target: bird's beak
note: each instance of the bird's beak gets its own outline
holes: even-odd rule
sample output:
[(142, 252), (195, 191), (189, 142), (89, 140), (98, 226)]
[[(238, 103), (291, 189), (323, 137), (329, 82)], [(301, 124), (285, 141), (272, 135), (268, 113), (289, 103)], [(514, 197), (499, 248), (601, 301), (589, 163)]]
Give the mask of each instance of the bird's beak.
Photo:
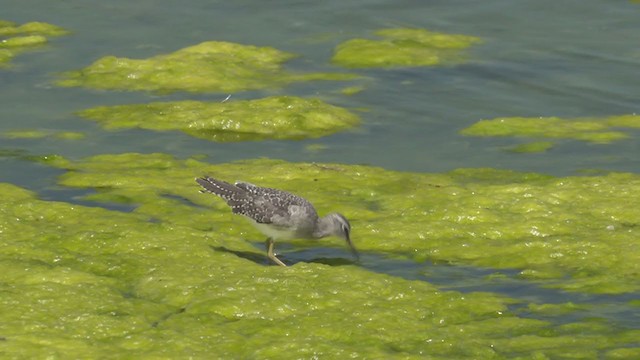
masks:
[(349, 234), (347, 234), (345, 239), (350, 248), (352, 254), (356, 260), (357, 261), (359, 261), (359, 254), (353, 244), (350, 238)]

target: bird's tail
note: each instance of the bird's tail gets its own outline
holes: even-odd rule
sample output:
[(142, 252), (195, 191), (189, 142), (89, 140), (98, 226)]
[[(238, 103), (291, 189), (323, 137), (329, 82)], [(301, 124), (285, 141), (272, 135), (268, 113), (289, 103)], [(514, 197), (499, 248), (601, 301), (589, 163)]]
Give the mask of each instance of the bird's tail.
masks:
[(199, 190), (204, 193), (211, 193), (221, 197), (227, 201), (235, 200), (241, 193), (245, 192), (234, 185), (233, 185), (224, 181), (212, 178), (208, 176), (203, 176), (205, 177), (195, 179), (196, 181), (203, 189)]

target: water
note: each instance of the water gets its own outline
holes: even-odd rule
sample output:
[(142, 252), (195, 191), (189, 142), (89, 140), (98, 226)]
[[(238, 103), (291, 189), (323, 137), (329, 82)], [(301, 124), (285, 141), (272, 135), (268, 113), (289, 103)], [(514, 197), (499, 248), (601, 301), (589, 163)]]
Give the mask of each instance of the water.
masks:
[[(0, 0), (1, 19), (17, 22), (44, 21), (70, 29), (74, 34), (52, 40), (50, 47), (16, 57), (12, 70), (0, 70), (0, 131), (23, 129), (52, 129), (84, 132), (87, 138), (76, 141), (48, 139), (3, 139), (0, 143), (0, 182), (10, 182), (40, 192), (45, 199), (74, 202), (79, 192), (60, 190), (54, 183), (61, 171), (27, 161), (29, 155), (58, 154), (75, 159), (102, 153), (161, 152), (183, 157), (205, 154), (211, 162), (226, 162), (243, 158), (270, 157), (288, 160), (368, 164), (397, 170), (423, 172), (441, 172), (463, 167), (489, 167), (548, 173), (560, 176), (577, 174), (586, 169), (640, 172), (640, 131), (630, 131), (631, 138), (602, 146), (566, 139), (544, 154), (513, 154), (502, 149), (518, 142), (513, 139), (467, 138), (457, 132), (479, 120), (503, 116), (542, 116), (583, 117), (638, 113), (640, 53), (637, 42), (640, 31), (640, 5), (624, 1), (615, 2), (594, 0), (554, 1), (346, 1), (302, 2), (280, 1), (188, 1), (112, 1), (105, 3), (74, 0), (62, 2)], [(106, 55), (143, 58), (169, 52), (204, 41), (219, 40), (273, 47), (302, 55), (287, 66), (291, 69), (325, 71), (333, 69), (328, 62), (335, 45), (348, 38), (370, 36), (374, 30), (387, 27), (415, 27), (482, 37), (485, 43), (470, 50), (471, 62), (455, 67), (357, 71), (371, 80), (364, 81), (365, 91), (349, 97), (337, 92), (351, 83), (327, 82), (297, 84), (284, 89), (233, 94), (233, 99), (252, 98), (275, 94), (318, 96), (330, 103), (354, 109), (368, 109), (361, 113), (363, 125), (355, 130), (318, 139), (299, 141), (269, 141), (217, 144), (174, 132), (160, 133), (139, 130), (107, 132), (73, 113), (92, 106), (181, 99), (222, 100), (227, 94), (173, 94), (169, 96), (59, 88), (51, 85), (56, 73), (83, 67)], [(468, 285), (468, 278), (483, 277), (489, 270), (454, 267), (435, 267), (366, 255), (362, 264), (370, 270), (418, 280), (425, 280), (458, 290), (503, 292), (532, 302), (528, 294), (535, 293), (538, 301), (558, 300), (608, 304), (600, 314), (629, 327), (636, 319), (625, 304), (625, 297), (600, 299), (596, 295), (582, 299), (535, 287), (508, 274), (513, 281), (501, 284), (482, 283), (480, 287)], [(293, 261), (336, 256), (314, 248), (290, 255)], [(325, 144), (328, 149), (315, 153), (304, 150), (308, 144)]]

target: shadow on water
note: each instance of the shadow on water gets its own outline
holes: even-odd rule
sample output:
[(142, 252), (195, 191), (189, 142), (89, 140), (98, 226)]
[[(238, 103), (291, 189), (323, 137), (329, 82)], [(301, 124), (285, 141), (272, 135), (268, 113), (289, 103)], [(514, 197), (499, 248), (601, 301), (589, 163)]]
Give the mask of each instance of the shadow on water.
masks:
[[(427, 262), (417, 262), (407, 259), (393, 258), (382, 254), (360, 253), (360, 260), (356, 261), (346, 249), (328, 248), (315, 248), (301, 249), (284, 242), (278, 244), (278, 257), (289, 266), (299, 262), (318, 263), (334, 266), (355, 265), (371, 271), (414, 281), (424, 281), (437, 286), (444, 290), (458, 291), (463, 293), (480, 292), (488, 292), (506, 296), (518, 301), (510, 306), (509, 310), (521, 316), (562, 324), (590, 319), (602, 319), (626, 328), (640, 329), (640, 314), (630, 302), (636, 299), (637, 294), (625, 294), (615, 295), (569, 292), (544, 286), (554, 285), (551, 283), (537, 283), (519, 277), (520, 270), (514, 269), (496, 269)], [(212, 249), (230, 253), (265, 266), (272, 265), (266, 256), (264, 244), (259, 242), (252, 243), (261, 253), (235, 251), (219, 247)], [(572, 304), (566, 312), (546, 314), (535, 313), (529, 308), (529, 304)]]

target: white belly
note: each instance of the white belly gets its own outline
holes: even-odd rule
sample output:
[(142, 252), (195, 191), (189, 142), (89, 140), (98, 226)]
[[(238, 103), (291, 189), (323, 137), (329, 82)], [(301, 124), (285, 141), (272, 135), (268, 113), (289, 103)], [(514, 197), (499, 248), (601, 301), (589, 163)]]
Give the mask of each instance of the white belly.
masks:
[(296, 238), (296, 234), (295, 230), (283, 229), (272, 227), (266, 224), (259, 223), (252, 221), (253, 225), (260, 231), (268, 237), (276, 240), (285, 239), (291, 239)]

